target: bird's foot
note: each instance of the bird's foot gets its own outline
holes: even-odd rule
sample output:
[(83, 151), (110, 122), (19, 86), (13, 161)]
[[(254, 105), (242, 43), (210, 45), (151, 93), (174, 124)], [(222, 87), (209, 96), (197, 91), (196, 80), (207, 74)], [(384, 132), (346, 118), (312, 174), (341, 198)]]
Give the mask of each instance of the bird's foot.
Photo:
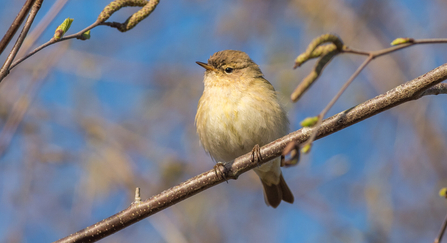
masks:
[[(284, 149), (281, 156), (281, 167), (287, 167), (297, 165), (299, 161), (300, 157), (300, 150), (299, 145), (292, 141), (292, 142), (289, 143)], [(286, 161), (286, 155), (288, 159)]]
[(251, 157), (250, 161), (252, 162), (256, 162), (258, 165), (259, 166), (260, 166), (259, 162), (263, 159), (262, 158), (260, 151), (260, 147), (259, 144), (256, 144), (252, 150), (251, 153)]
[(219, 178), (220, 177), (224, 178), (227, 183), (228, 183), (228, 181), (225, 175), (226, 171), (225, 163), (221, 162), (217, 162), (215, 166), (214, 165), (214, 169), (216, 176), (217, 177)]

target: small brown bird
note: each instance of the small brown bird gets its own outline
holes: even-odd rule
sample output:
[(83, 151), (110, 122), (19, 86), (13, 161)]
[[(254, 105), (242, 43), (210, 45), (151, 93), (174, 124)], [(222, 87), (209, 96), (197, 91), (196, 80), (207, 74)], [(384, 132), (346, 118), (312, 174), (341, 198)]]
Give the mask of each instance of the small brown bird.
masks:
[[(257, 64), (253, 62), (245, 52), (232, 50), (226, 50), (215, 53), (209, 58), (208, 63), (196, 62), (206, 69), (204, 79), (204, 90), (199, 102), (195, 122), (200, 140), (204, 148), (217, 162), (231, 162), (236, 158), (251, 151), (257, 145), (262, 146), (288, 133), (289, 122), (285, 112), (279, 103), (273, 86), (266, 80)], [(293, 204), (294, 198), (282, 175), (280, 167), (280, 158), (277, 158), (254, 169), (261, 180), (264, 190), (264, 196), (266, 204), (276, 208), (282, 200)]]

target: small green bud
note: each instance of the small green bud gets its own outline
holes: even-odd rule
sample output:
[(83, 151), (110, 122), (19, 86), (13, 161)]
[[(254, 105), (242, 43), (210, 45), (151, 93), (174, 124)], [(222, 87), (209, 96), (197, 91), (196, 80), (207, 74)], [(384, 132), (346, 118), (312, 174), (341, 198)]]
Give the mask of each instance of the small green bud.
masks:
[(90, 39), (90, 30), (89, 30), (85, 32), (80, 36), (82, 37), (79, 37), (79, 39), (84, 40)]
[(300, 125), (303, 127), (310, 127), (314, 125), (318, 122), (319, 118), (320, 117), (317, 116), (313, 117), (308, 117), (306, 118), (302, 121), (301, 121)]
[(72, 22), (73, 22), (73, 19), (69, 18), (68, 18), (64, 20), (62, 24), (58, 26), (53, 37), (56, 40), (58, 40), (63, 37), (65, 33), (69, 30), (70, 27)]
[(391, 43), (392, 46), (408, 43), (413, 43), (414, 41), (414, 39), (412, 38), (398, 38), (394, 40)]
[(302, 153), (305, 154), (309, 153), (311, 149), (312, 145), (310, 144), (308, 144), (304, 146), (301, 150)]
[(442, 188), (439, 192), (439, 196), (442, 197), (447, 198), (447, 188)]

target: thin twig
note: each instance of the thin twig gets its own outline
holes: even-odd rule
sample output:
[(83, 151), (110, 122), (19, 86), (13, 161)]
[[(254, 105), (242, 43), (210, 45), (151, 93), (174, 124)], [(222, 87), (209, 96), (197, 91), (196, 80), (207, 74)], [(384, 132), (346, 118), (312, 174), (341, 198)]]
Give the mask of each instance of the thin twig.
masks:
[(40, 8), (43, 1), (44, 0), (36, 0), (33, 5), (28, 18), (27, 19), (21, 33), (20, 34), (15, 44), (7, 58), (4, 64), (0, 70), (0, 82), (9, 73), (9, 69), (11, 65), (26, 36), (33, 22), (36, 15)]
[(362, 55), (368, 56), (371, 55), (373, 56), (373, 59), (379, 57), (383, 55), (389, 54), (395, 51), (397, 51), (414, 45), (421, 44), (445, 44), (447, 43), (447, 39), (443, 38), (435, 38), (433, 39), (422, 39), (414, 40), (410, 43), (407, 43), (390, 47), (388, 48), (376, 51), (369, 51), (371, 52), (357, 50), (353, 49), (350, 48), (345, 46), (342, 51), (342, 53), (348, 53)]
[[(142, 201), (138, 204), (133, 203), (126, 209), (110, 217), (55, 242), (94, 242), (101, 239), (175, 204), (211, 187), (221, 183), (228, 179), (235, 179), (242, 174), (260, 165), (280, 156), (286, 146), (293, 141), (299, 144), (307, 141), (315, 128), (303, 128), (270, 143), (260, 148), (261, 161), (253, 161), (251, 153), (248, 153), (235, 159), (232, 164), (226, 164), (225, 176), (217, 175), (214, 169), (205, 172), (146, 200)], [(318, 139), (336, 132), (379, 113), (406, 102), (420, 98), (424, 91), (446, 79), (447, 79), (447, 63), (413, 80), (403, 84), (385, 93), (345, 111), (335, 115), (323, 121), (320, 127), (316, 138)]]
[(443, 94), (447, 94), (447, 84), (445, 83), (440, 83), (428, 89), (422, 93), (421, 92), (421, 96), (430, 95), (436, 95)]
[[(320, 127), (324, 117), (329, 110), (335, 103), (339, 98), (352, 82), (367, 65), (374, 58), (370, 55), (358, 68), (351, 76), (338, 92), (332, 99), (319, 115), (319, 118), (317, 123), (315, 127)], [(311, 144), (314, 140), (317, 134), (318, 129), (314, 129), (314, 131), (311, 136), (310, 139), (302, 146), (306, 146), (307, 144)]]
[[(415, 45), (420, 44), (432, 44), (447, 43), (447, 39), (443, 38), (437, 39), (420, 39), (418, 40), (410, 39), (410, 42), (398, 45), (388, 48), (382, 50), (374, 51), (369, 52), (352, 49), (344, 45), (340, 53), (348, 53), (369, 56), (362, 64), (354, 73), (350, 78), (342, 87), (337, 94), (322, 111), (319, 115), (319, 119), (317, 123), (314, 127), (318, 128), (321, 124), (324, 117), (327, 112), (339, 98), (346, 89), (358, 75), (366, 66), (371, 61), (376, 58), (393, 52), (399, 50)], [(317, 135), (315, 131), (309, 139), (303, 146), (310, 145), (315, 139)], [(439, 90), (432, 90), (432, 92), (437, 92), (442, 93), (442, 90), (438, 89)], [(425, 95), (424, 93), (420, 95)]]
[[(32, 56), (36, 53), (44, 48), (56, 43), (70, 39), (77, 38), (81, 38), (82, 34), (91, 29), (99, 25), (100, 21), (96, 21), (96, 22), (84, 29), (75, 34), (69, 35), (66, 36), (57, 40), (53, 38), (47, 42), (40, 46), (35, 49), (26, 55), (15, 62), (10, 66), (9, 71), (25, 60)], [(0, 77), (0, 81), (1, 83), (1, 79)]]
[(13, 37), (22, 23), (26, 16), (30, 10), (32, 5), (33, 5), (36, 0), (27, 0), (18, 14), (11, 25), (6, 33), (0, 42), (0, 56)]
[(440, 243), (445, 232), (447, 225), (447, 214), (442, 225), (439, 233), (437, 238), (434, 241), (434, 243)]

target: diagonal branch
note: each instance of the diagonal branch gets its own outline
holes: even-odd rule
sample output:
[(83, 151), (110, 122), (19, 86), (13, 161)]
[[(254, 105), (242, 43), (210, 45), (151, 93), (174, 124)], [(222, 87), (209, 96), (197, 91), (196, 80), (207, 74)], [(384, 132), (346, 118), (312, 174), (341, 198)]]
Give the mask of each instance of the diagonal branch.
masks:
[[(331, 100), (321, 112), (318, 117), (319, 117), (318, 121), (315, 127), (318, 128), (322, 123), (324, 117), (329, 110), (335, 103), (340, 97), (347, 88), (359, 74), (369, 63), (374, 58), (370, 55), (362, 64), (351, 76), (345, 83), (339, 91)], [(303, 146), (310, 145), (312, 144), (317, 134), (317, 132), (315, 128), (314, 131), (308, 140)]]
[[(83, 34), (87, 31), (99, 25), (100, 23), (98, 20), (91, 25), (80, 31), (74, 34), (68, 35), (57, 40), (53, 38), (48, 41), (35, 49), (23, 57), (12, 63), (8, 70), (8, 72), (10, 71), (22, 62), (35, 54), (46, 47), (59, 42), (75, 38), (81, 39)], [(0, 76), (0, 83), (4, 77)]]
[(12, 38), (15, 34), (25, 18), (31, 8), (31, 7), (36, 0), (27, 0), (18, 14), (11, 25), (6, 33), (0, 42), (0, 55), (4, 50), (11, 40)]
[(423, 92), (422, 92), (420, 96), (430, 95), (447, 94), (447, 83), (441, 83), (436, 85), (432, 87), (431, 87)]
[(9, 73), (9, 69), (25, 38), (33, 22), (36, 15), (40, 8), (43, 1), (44, 0), (36, 0), (33, 5), (28, 17), (22, 30), (15, 44), (7, 58), (5, 62), (0, 70), (0, 80), (1, 80)]
[(434, 241), (434, 243), (440, 243), (442, 239), (444, 234), (447, 227), (447, 216), (446, 216), (441, 227), (440, 232), (439, 232), (437, 237)]
[[(284, 148), (292, 141), (299, 143), (305, 142), (311, 135), (314, 128), (302, 128), (270, 143), (264, 146), (260, 150), (262, 161), (252, 161), (250, 153), (237, 158), (232, 164), (226, 164), (223, 171), (224, 175), (218, 173), (213, 169), (192, 178), (144, 201), (136, 201), (126, 209), (112, 216), (62, 239), (56, 242), (93, 242), (99, 240), (160, 211), (186, 199), (198, 193), (223, 182), (230, 178), (235, 180), (240, 175), (248, 171), (281, 155)], [(317, 134), (317, 139), (322, 138), (398, 105), (421, 97), (428, 94), (436, 94), (444, 92), (431, 92), (430, 90), (433, 85), (435, 90), (445, 85), (437, 85), (447, 78), (447, 63), (413, 80), (403, 84), (385, 93), (347, 110), (337, 114), (323, 121)]]

